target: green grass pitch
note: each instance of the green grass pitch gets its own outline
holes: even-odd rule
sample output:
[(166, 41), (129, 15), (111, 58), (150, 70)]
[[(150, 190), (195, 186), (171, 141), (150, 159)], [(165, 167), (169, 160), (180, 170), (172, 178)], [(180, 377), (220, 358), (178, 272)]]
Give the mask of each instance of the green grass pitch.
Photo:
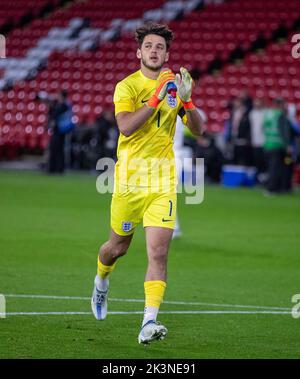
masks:
[[(184, 237), (172, 242), (169, 256), (168, 285), (159, 320), (167, 326), (169, 333), (165, 340), (146, 347), (138, 345), (137, 340), (142, 315), (133, 312), (143, 312), (143, 283), (146, 266), (146, 256), (143, 229), (138, 227), (129, 252), (119, 262), (111, 278), (109, 314), (105, 321), (96, 321), (91, 313), (89, 299), (92, 291), (98, 248), (108, 237), (110, 195), (100, 195), (96, 190), (96, 176), (70, 174), (63, 177), (51, 177), (38, 173), (1, 171), (0, 176), (0, 293), (6, 295), (6, 318), (0, 319), (0, 358), (240, 358), (300, 358), (300, 320), (291, 316), (292, 296), (300, 292), (299, 270), (300, 264), (300, 206), (299, 195), (265, 198), (260, 189), (230, 189), (206, 186), (204, 203), (197, 205), (184, 205), (184, 195), (179, 196), (179, 213)], [(21, 295), (46, 295), (50, 297), (15, 297)], [(40, 313), (44, 314), (19, 315), (19, 312)], [(140, 300), (133, 303), (126, 298)], [(46, 314), (59, 311), (62, 314)]]

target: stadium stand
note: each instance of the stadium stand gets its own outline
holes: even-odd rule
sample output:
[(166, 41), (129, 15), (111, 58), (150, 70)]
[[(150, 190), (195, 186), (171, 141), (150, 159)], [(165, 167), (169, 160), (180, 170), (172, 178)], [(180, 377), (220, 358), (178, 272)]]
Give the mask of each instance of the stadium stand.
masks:
[(65, 0), (29, 0), (31, 1), (23, 0), (9, 0), (1, 3), (0, 16), (0, 31), (5, 34), (16, 27), (23, 26), (33, 20), (41, 17), (52, 10), (65, 3)]
[(295, 103), (299, 114), (300, 114), (300, 99), (299, 80), (300, 70), (299, 61), (293, 58), (291, 54), (292, 45), (290, 44), (291, 34), (286, 42), (273, 43), (268, 46), (264, 52), (248, 54), (240, 64), (228, 64), (217, 76), (207, 75), (201, 79), (201, 86), (196, 89), (197, 98), (196, 102), (198, 106), (203, 108), (209, 115), (210, 121), (210, 128), (217, 132), (221, 130), (224, 121), (228, 116), (228, 111), (226, 110), (228, 99), (238, 95), (243, 89), (247, 88), (253, 97), (263, 98), (271, 100), (279, 96), (283, 97), (288, 102)]
[[(7, 58), (21, 58), (33, 52), (38, 45), (46, 51), (49, 44), (49, 35), (55, 43), (54, 49), (38, 67), (31, 71), (26, 80), (22, 77), (5, 90), (0, 92), (2, 115), (0, 137), (2, 148), (6, 145), (4, 155), (13, 157), (16, 147), (22, 147), (44, 149), (47, 144), (48, 136), (46, 130), (46, 106), (33, 101), (38, 91), (55, 92), (63, 88), (70, 93), (77, 121), (87, 121), (91, 123), (104, 109), (112, 106), (112, 96), (115, 83), (139, 67), (135, 56), (136, 44), (132, 37), (132, 31), (142, 19), (155, 18), (159, 21), (165, 21), (165, 16), (175, 33), (176, 38), (172, 47), (170, 65), (176, 72), (182, 64), (190, 70), (197, 69), (201, 76), (200, 85), (195, 88), (194, 96), (196, 104), (208, 114), (208, 128), (215, 132), (220, 131), (228, 114), (226, 108), (228, 98), (237, 94), (240, 89), (247, 87), (252, 95), (271, 99), (280, 94), (288, 101), (297, 102), (299, 112), (299, 63), (290, 54), (291, 49), (290, 38), (284, 42), (272, 42), (277, 31), (282, 27), (286, 30), (292, 30), (300, 15), (298, 0), (286, 2), (253, 0), (251, 3), (245, 0), (229, 0), (219, 4), (211, 4), (184, 12), (180, 4), (176, 12), (168, 13), (169, 8), (168, 3), (161, 0), (141, 1), (134, 2), (129, 10), (121, 0), (112, 0), (108, 3), (101, 0), (92, 0), (83, 2), (77, 2), (66, 8), (57, 10), (47, 18), (34, 20), (25, 29), (16, 29), (10, 33), (7, 39)], [(73, 32), (76, 31), (76, 20), (89, 20), (84, 29), (88, 40), (95, 32), (97, 37), (92, 45), (85, 46), (82, 39), (79, 45), (73, 45), (83, 31), (79, 26), (75, 35), (64, 34), (73, 24)], [(267, 49), (261, 52), (253, 52), (253, 45), (261, 36), (267, 43)], [(231, 62), (237, 49), (241, 50), (244, 59), (237, 64)], [(221, 71), (215, 75), (210, 69), (217, 59), (221, 62)], [(0, 81), (5, 74), (5, 67), (1, 66)], [(61, 44), (64, 36), (67, 45)], [(22, 71), (18, 69), (18, 75), (22, 75)]]

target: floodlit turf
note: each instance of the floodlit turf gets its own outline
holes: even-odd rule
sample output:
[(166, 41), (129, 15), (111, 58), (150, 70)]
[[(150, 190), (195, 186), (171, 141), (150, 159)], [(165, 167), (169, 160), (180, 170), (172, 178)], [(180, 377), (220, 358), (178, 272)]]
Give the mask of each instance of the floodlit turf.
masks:
[[(292, 296), (300, 292), (299, 270), (300, 264), (300, 238), (299, 227), (300, 203), (299, 194), (270, 198), (264, 197), (259, 189), (228, 189), (207, 186), (204, 201), (201, 205), (185, 205), (183, 194), (179, 200), (179, 213), (184, 237), (172, 242), (169, 259), (169, 280), (162, 311), (217, 311), (222, 313), (207, 314), (163, 313), (158, 319), (170, 329), (166, 340), (145, 347), (138, 345), (137, 340), (142, 314), (110, 314), (104, 322), (96, 321), (92, 314), (30, 315), (9, 315), (0, 321), (0, 358), (300, 358), (300, 318), (295, 319), (291, 316)], [(109, 229), (109, 215), (110, 195), (99, 195), (96, 190), (96, 176), (71, 174), (63, 177), (49, 177), (40, 173), (10, 172), (1, 171), (0, 176), (0, 293), (14, 295), (18, 294), (80, 297), (84, 299), (22, 298), (6, 296), (8, 314), (22, 312), (90, 312), (90, 298), (95, 273), (98, 246), (106, 240)], [(143, 299), (143, 282), (146, 265), (146, 257), (143, 230), (139, 227), (127, 256), (120, 260), (111, 280), (109, 312), (143, 311), (143, 302), (125, 302), (121, 299)], [(205, 304), (169, 304), (170, 301)], [(279, 307), (274, 309), (258, 307)], [(239, 305), (254, 306), (248, 308)], [(248, 311), (257, 313), (240, 313)]]

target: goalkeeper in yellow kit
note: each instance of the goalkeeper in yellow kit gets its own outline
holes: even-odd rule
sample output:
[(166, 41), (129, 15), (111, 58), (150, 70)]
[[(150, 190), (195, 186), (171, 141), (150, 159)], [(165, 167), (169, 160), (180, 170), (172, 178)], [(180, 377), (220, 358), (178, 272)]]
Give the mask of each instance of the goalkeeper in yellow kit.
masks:
[[(141, 329), (138, 338), (139, 343), (147, 344), (155, 340), (164, 339), (168, 330), (156, 320), (166, 287), (168, 250), (172, 236), (176, 214), (176, 171), (174, 162), (173, 143), (177, 114), (181, 116), (183, 121), (195, 135), (201, 134), (201, 119), (191, 99), (192, 87), (192, 79), (186, 68), (181, 68), (179, 73), (175, 75), (170, 69), (162, 69), (169, 58), (169, 48), (174, 34), (167, 26), (149, 23), (136, 30), (136, 39), (138, 43), (137, 57), (140, 61), (141, 68), (117, 84), (114, 95), (115, 113), (120, 134), (117, 153), (118, 159), (115, 169), (115, 186), (111, 206), (111, 230), (109, 240), (101, 246), (98, 258), (98, 268), (91, 303), (93, 312), (97, 320), (104, 320), (107, 314), (107, 302), (109, 281), (108, 276), (114, 269), (117, 259), (127, 253), (136, 225), (143, 221), (146, 239), (148, 262), (144, 285), (145, 295), (145, 310)], [(177, 93), (169, 94), (167, 86), (171, 83), (176, 83)]]

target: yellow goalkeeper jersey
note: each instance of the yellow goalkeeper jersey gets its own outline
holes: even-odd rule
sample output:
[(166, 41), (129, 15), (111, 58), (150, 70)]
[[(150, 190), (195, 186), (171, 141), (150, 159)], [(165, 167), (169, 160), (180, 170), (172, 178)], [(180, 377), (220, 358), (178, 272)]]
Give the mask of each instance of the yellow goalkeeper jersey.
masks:
[[(120, 134), (118, 143), (117, 156), (118, 160), (115, 169), (115, 182), (124, 185), (152, 188), (156, 190), (159, 188), (162, 191), (168, 190), (175, 191), (177, 180), (176, 170), (174, 162), (173, 143), (177, 114), (181, 116), (186, 125), (186, 119), (185, 112), (178, 96), (174, 99), (171, 95), (167, 94), (147, 121), (141, 127), (128, 137)], [(143, 75), (142, 71), (138, 70), (124, 79), (116, 85), (114, 96), (115, 111), (115, 115), (121, 112), (134, 112), (145, 105), (145, 104), (154, 93), (156, 88), (156, 80), (150, 79)]]

